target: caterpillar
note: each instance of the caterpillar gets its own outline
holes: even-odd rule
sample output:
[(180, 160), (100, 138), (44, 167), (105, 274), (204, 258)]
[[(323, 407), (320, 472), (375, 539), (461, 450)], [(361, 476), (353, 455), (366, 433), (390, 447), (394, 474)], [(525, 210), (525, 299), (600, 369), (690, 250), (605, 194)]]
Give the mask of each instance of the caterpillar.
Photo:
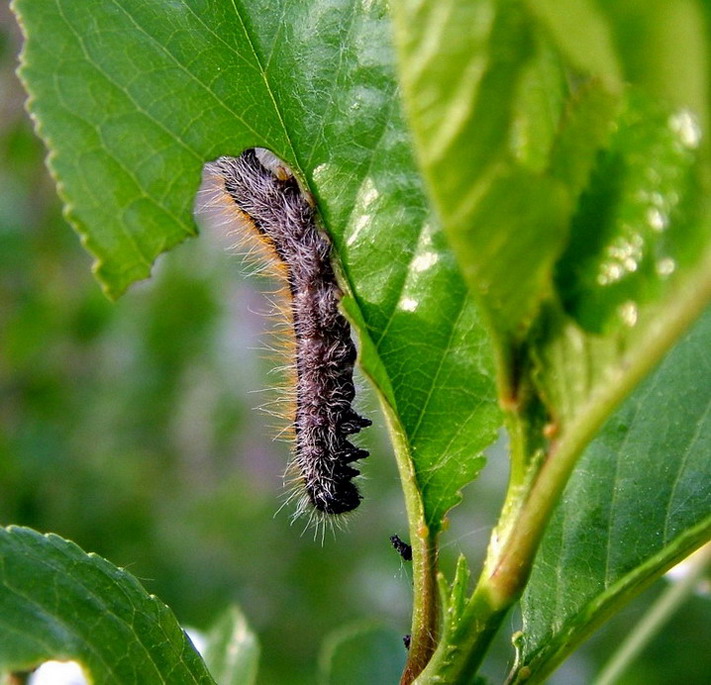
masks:
[(354, 479), (360, 473), (353, 463), (368, 456), (368, 452), (351, 443), (349, 437), (372, 423), (351, 407), (355, 396), (353, 372), (356, 355), (349, 324), (338, 308), (342, 293), (335, 276), (330, 241), (317, 225), (315, 206), (310, 196), (303, 192), (291, 170), (269, 151), (262, 148), (249, 148), (237, 157), (222, 157), (205, 165), (198, 209), (198, 215), (219, 214), (221, 223), (234, 224), (239, 240), (258, 250), (268, 261), (267, 267), (286, 284), (284, 290), (289, 302), (287, 317), (293, 333), (294, 405), (290, 419), (294, 441), (291, 465), (302, 491), (295, 516), (310, 510), (327, 516), (344, 514), (357, 508), (362, 498)]

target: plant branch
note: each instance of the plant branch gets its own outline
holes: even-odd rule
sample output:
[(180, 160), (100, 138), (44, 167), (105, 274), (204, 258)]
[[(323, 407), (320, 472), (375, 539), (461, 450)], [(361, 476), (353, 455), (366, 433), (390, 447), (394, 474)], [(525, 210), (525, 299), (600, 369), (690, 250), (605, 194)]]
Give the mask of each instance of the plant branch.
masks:
[(523, 501), (513, 522), (504, 519), (495, 532), (493, 538), (503, 529), (502, 544), (495, 547), (492, 542), (481, 580), (489, 591), (496, 609), (510, 606), (520, 595), (527, 581), (535, 554), (550, 516), (582, 452), (614, 410), (646, 375), (703, 310), (711, 297), (711, 255), (708, 255), (696, 276), (687, 279), (684, 287), (680, 287), (645, 331), (644, 341), (635, 346), (635, 354), (629, 354), (621, 365), (624, 369), (615, 382), (606, 383), (578, 413), (576, 419), (563, 431), (560, 439), (551, 443), (549, 451), (530, 483), (530, 491), (526, 493), (509, 491), (506, 498), (515, 497), (517, 501)]
[(392, 409), (387, 403), (382, 402), (392, 440), (403, 489), (409, 525), (410, 542), (412, 549), (413, 579), (413, 602), (411, 636), (408, 657), (401, 681), (401, 685), (409, 685), (427, 665), (437, 645), (439, 613), (437, 585), (436, 581), (438, 552), (436, 540), (425, 519), (422, 498), (406, 438)]

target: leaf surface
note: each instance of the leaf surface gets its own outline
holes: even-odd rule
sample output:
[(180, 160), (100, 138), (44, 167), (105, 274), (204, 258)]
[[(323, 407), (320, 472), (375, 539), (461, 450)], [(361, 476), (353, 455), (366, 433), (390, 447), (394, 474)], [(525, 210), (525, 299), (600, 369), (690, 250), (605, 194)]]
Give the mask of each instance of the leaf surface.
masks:
[(218, 620), (212, 627), (207, 635), (207, 644), (204, 655), (206, 663), (212, 675), (220, 685), (252, 685), (256, 682), (259, 663), (260, 649), (256, 636), (251, 630), (243, 613), (236, 607), (231, 607)]
[[(683, 80), (675, 98), (659, 99), (662, 88), (622, 47), (619, 57), (609, 53), (629, 27), (614, 9), (602, 14), (583, 1), (558, 10), (546, 2), (531, 15), (525, 4), (506, 0), (488, 0), (478, 3), (451, 0), (433, 5), (406, 0), (393, 4), (406, 103), (423, 175), (466, 278), (478, 296), (496, 342), (501, 375), (513, 396), (530, 360), (540, 368), (534, 371), (551, 419), (563, 432), (576, 420), (584, 420), (613, 378), (630, 377), (621, 387), (631, 387), (675, 339), (647, 345), (660, 312), (671, 309), (670, 327), (681, 330), (701, 312), (710, 295), (711, 234), (704, 188), (708, 180), (704, 171), (706, 106), (691, 76)], [(579, 64), (563, 29), (595, 13), (594, 29), (607, 37), (596, 53)], [(616, 86), (622, 66), (638, 76), (631, 87)], [(574, 394), (562, 387), (577, 375), (585, 377), (586, 387), (576, 383)], [(697, 73), (706, 73), (705, 54), (694, 50)], [(659, 29), (656, 4), (644, 27)], [(571, 368), (572, 344), (577, 345), (580, 369)], [(574, 79), (569, 76), (574, 66), (588, 70)], [(538, 85), (538, 97), (531, 97), (531, 83)], [(527, 122), (538, 122), (532, 133)]]
[[(419, 164), (432, 202), (494, 340), (499, 395), (505, 407), (512, 448), (510, 496), (492, 540), (483, 576), (452, 644), (441, 646), (421, 678), (457, 679), (472, 669), (483, 651), (471, 638), (485, 624), (475, 600), (481, 598), (493, 622), (522, 589), (550, 513), (585, 447), (625, 398), (703, 312), (711, 298), (711, 224), (708, 119), (708, 23), (701, 18), (702, 2), (668, 3), (609, 2), (535, 3), (502, 0), (426, 2), (399, 0), (392, 7), (404, 100)], [(674, 535), (691, 543), (670, 543), (674, 551), (661, 555), (660, 568), (699, 542), (697, 520), (687, 520)], [(656, 452), (655, 469), (648, 460), (645, 474), (655, 473), (660, 491), (674, 489), (678, 474), (666, 466), (663, 453)], [(631, 546), (637, 525), (645, 540), (659, 520), (638, 522), (631, 507), (616, 525), (627, 525), (625, 545)], [(557, 552), (587, 561), (580, 548), (563, 539)], [(576, 586), (575, 567), (557, 567), (563, 586)], [(652, 55), (657, 41), (667, 56), (663, 65)], [(582, 495), (570, 509), (571, 515), (584, 510)], [(596, 503), (611, 486), (586, 495)], [(645, 428), (654, 442), (657, 428), (650, 418)], [(695, 21), (686, 46), (681, 28)], [(649, 548), (632, 565), (649, 563)], [(564, 609), (575, 606), (572, 597), (563, 597)], [(698, 514), (709, 510), (702, 497)], [(579, 628), (587, 618), (576, 614)], [(546, 639), (537, 634), (538, 649)]]
[[(528, 460), (545, 445), (541, 429), (545, 423), (567, 461), (558, 473), (571, 470), (575, 457), (605, 418), (703, 310), (711, 295), (711, 222), (708, 198), (709, 177), (706, 104), (687, 65), (675, 96), (660, 97), (673, 81), (652, 82), (651, 66), (644, 67), (622, 45), (630, 27), (616, 10), (595, 11), (594, 30), (608, 37), (588, 62), (580, 61), (564, 37), (564, 28), (592, 10), (592, 3), (556, 9), (548, 2), (534, 12), (526, 4), (507, 0), (424, 2), (401, 0), (392, 5), (405, 101), (419, 162), (430, 196), (494, 339), (501, 399), (529, 434)], [(659, 6), (653, 3), (644, 24), (646, 32), (662, 31)], [(706, 73), (706, 53), (693, 49), (697, 73)], [(631, 85), (619, 87), (620, 72), (630, 76)], [(526, 468), (515, 466), (515, 478), (522, 478)], [(670, 31), (678, 46), (682, 48), (680, 34)]]
[(0, 672), (27, 671), (47, 660), (73, 660), (79, 662), (96, 682), (118, 684), (132, 682), (170, 683), (214, 683), (202, 660), (168, 608), (144, 590), (135, 578), (96, 555), (88, 555), (74, 544), (55, 535), (42, 535), (28, 528), (10, 527), (0, 530)]
[(333, 634), (324, 645), (320, 661), (320, 682), (324, 685), (358, 685), (362, 683), (393, 683), (398, 681), (404, 665), (406, 652), (401, 636), (393, 630), (373, 625), (364, 624), (344, 628)]
[(708, 355), (711, 338), (711, 309), (608, 421), (598, 437), (590, 444), (567, 487), (545, 535), (523, 600), (524, 636), (521, 666), (531, 670), (537, 683), (575, 647), (595, 626), (669, 567), (711, 537), (711, 366)]
[(40, 3), (18, 0), (14, 3), (28, 37), (20, 71), (31, 95), (30, 108), (50, 149), (50, 166), (58, 180), (70, 219), (97, 260), (96, 273), (110, 295), (118, 295), (133, 281), (147, 276), (154, 257), (194, 232), (191, 213), (203, 162), (257, 145), (269, 148), (293, 167), (316, 199), (324, 223), (335, 244), (352, 301), (343, 302), (360, 329), (362, 364), (395, 414), (424, 497), (425, 518), (435, 534), (446, 511), (458, 501), (458, 490), (473, 478), (484, 463), (477, 455), (494, 439), (499, 417), (493, 395), (490, 356), (477, 314), (436, 219), (431, 215), (412, 159), (407, 131), (401, 117), (393, 71), (389, 21), (382, 4), (327, 0), (297, 4), (282, 2), (225, 3), (212, 0), (150, 4), (137, 0), (103, 0), (88, 6), (63, 0)]

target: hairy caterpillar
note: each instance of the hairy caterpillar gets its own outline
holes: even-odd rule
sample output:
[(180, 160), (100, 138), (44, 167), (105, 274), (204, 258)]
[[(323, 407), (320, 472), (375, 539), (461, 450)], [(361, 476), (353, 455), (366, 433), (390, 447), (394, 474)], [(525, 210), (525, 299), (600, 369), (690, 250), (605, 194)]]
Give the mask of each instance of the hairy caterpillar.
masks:
[(285, 291), (289, 299), (288, 318), (293, 331), (295, 386), (293, 421), (293, 465), (297, 479), (303, 486), (303, 495), (297, 507), (297, 515), (311, 508), (320, 514), (337, 515), (351, 511), (359, 505), (361, 497), (353, 478), (360, 474), (352, 463), (367, 456), (368, 452), (353, 445), (347, 438), (372, 423), (351, 408), (355, 393), (353, 378), (356, 349), (350, 335), (350, 327), (338, 306), (342, 293), (337, 283), (331, 260), (331, 243), (316, 223), (315, 209), (309, 197), (302, 192), (291, 170), (266, 149), (249, 148), (238, 157), (222, 157), (205, 166), (198, 212), (209, 217), (217, 213), (220, 223), (234, 224), (239, 240), (257, 249), (267, 260), (273, 274), (287, 281)]

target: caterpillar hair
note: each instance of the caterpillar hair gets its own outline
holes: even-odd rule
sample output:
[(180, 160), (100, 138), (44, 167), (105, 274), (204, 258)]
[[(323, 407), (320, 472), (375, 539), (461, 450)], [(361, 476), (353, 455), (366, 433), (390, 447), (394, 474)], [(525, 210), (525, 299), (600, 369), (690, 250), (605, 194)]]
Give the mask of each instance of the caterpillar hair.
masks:
[(372, 423), (352, 409), (355, 392), (353, 377), (356, 349), (351, 337), (349, 324), (338, 308), (342, 292), (337, 283), (332, 263), (331, 243), (317, 225), (315, 208), (309, 196), (303, 192), (290, 169), (270, 152), (259, 148), (249, 148), (237, 157), (222, 157), (205, 166), (198, 210), (209, 221), (211, 215), (238, 234), (238, 239), (255, 249), (268, 260), (267, 268), (284, 282), (289, 304), (287, 315), (293, 335), (294, 373), (294, 393), (293, 414), (290, 418), (294, 436), (292, 468), (301, 491), (296, 516), (308, 510), (327, 515), (340, 515), (357, 508), (362, 498), (353, 479), (360, 474), (354, 463), (369, 454), (351, 443), (349, 437)]

